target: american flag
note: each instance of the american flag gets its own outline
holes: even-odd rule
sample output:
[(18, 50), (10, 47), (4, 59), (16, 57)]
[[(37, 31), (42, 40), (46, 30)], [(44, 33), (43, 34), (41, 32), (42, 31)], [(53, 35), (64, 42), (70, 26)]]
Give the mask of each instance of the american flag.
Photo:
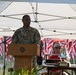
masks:
[(71, 55), (72, 50), (73, 46), (72, 41), (71, 41), (66, 45), (68, 45), (67, 48), (70, 55)]
[[(66, 45), (66, 49), (68, 50), (70, 56), (71, 54), (72, 58), (75, 58), (76, 56), (76, 40), (73, 40), (69, 41), (69, 39), (63, 39), (65, 40), (60, 39), (60, 42), (63, 46)], [(53, 52), (52, 45), (54, 41), (54, 38), (46, 38), (42, 39), (42, 44), (43, 42), (42, 47), (42, 57), (44, 57), (46, 53), (47, 54), (51, 54)], [(7, 58), (8, 56), (8, 60), (12, 59), (10, 58), (12, 57), (8, 55), (8, 44), (10, 44), (12, 40), (13, 39), (9, 36), (5, 36), (6, 44), (6, 52), (5, 50), (6, 54)], [(2, 44), (3, 45), (2, 43), (3, 37), (0, 37), (0, 56), (2, 56), (3, 50), (2, 46), (3, 48)]]
[(72, 54), (72, 57), (76, 57), (76, 40), (72, 40), (72, 47), (70, 49), (70, 54)]
[(46, 41), (46, 53), (48, 54), (52, 54), (53, 51), (52, 46), (54, 39), (50, 38), (47, 38)]
[(10, 44), (12, 40), (13, 39), (9, 36), (4, 36), (6, 43), (6, 51), (5, 52), (9, 62), (11, 58), (11, 57), (12, 56), (8, 55), (8, 44)]
[(41, 53), (43, 58), (45, 58), (46, 48), (46, 41), (45, 37), (42, 41), (42, 53)]
[[(69, 54), (70, 55), (75, 55), (72, 57), (76, 57), (76, 40), (71, 40), (71, 41), (68, 39), (61, 39), (57, 42), (60, 42), (63, 49), (65, 47)], [(43, 49), (42, 53), (43, 55), (46, 54), (52, 54), (53, 50), (52, 47), (53, 41), (54, 43), (54, 38), (46, 38), (46, 45), (43, 40), (43, 46), (42, 51)]]
[(66, 44), (66, 39), (60, 39), (60, 43), (62, 48), (64, 48)]

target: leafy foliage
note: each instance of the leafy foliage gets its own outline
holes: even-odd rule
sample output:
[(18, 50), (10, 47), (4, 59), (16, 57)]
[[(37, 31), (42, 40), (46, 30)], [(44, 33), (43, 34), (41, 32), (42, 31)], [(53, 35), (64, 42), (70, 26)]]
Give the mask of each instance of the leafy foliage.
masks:
[(32, 70), (30, 71), (25, 68), (23, 68), (16, 71), (15, 69), (13, 72), (9, 72), (11, 73), (7, 75), (38, 75), (37, 70), (37, 69), (32, 68)]

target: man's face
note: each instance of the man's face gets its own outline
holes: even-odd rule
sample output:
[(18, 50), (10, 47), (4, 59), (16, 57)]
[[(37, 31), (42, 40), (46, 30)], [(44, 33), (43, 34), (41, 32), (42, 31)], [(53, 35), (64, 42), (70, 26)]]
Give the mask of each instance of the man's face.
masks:
[(30, 17), (26, 17), (23, 19), (23, 23), (25, 27), (29, 27), (30, 25), (30, 20), (31, 22)]

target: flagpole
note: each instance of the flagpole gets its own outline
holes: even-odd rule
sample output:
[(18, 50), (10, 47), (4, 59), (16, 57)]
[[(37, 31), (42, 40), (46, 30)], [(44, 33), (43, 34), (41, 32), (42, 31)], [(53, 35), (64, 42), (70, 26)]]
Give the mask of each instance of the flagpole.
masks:
[(4, 62), (3, 69), (3, 75), (5, 75), (5, 67), (6, 69), (5, 60), (6, 56), (5, 52), (6, 48), (6, 41), (4, 35), (3, 38), (3, 43), (2, 41), (3, 47), (3, 64)]

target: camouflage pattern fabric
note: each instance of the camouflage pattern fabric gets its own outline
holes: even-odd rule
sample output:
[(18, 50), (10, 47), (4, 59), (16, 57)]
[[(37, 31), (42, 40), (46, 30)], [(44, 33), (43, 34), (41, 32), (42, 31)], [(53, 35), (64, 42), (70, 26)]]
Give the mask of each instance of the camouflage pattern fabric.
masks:
[(40, 35), (37, 29), (31, 27), (28, 29), (27, 30), (23, 27), (21, 28), (16, 30), (13, 36), (12, 37), (12, 43), (15, 44), (40, 44)]

